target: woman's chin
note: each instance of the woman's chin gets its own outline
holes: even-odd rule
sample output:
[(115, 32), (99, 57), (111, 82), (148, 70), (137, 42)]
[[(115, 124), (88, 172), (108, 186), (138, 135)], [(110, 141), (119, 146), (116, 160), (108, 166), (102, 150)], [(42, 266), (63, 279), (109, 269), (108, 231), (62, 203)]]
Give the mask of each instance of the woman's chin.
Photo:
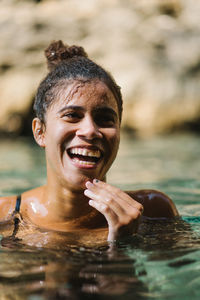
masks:
[(77, 176), (79, 177), (69, 178), (71, 179), (70, 182), (68, 178), (67, 182), (67, 186), (69, 186), (72, 190), (77, 191), (84, 190), (86, 189), (86, 185), (85, 185), (87, 181), (91, 181), (96, 177), (92, 176), (90, 177), (88, 176)]

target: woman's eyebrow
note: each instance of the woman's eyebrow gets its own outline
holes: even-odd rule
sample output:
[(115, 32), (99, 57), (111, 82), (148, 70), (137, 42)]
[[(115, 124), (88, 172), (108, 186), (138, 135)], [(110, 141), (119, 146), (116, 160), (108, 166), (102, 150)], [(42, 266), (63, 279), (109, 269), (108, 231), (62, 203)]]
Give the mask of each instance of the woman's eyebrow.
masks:
[(70, 110), (70, 109), (73, 110), (79, 110), (84, 111), (84, 108), (81, 106), (71, 105), (69, 106), (65, 106), (58, 111), (58, 113), (62, 113), (63, 111)]

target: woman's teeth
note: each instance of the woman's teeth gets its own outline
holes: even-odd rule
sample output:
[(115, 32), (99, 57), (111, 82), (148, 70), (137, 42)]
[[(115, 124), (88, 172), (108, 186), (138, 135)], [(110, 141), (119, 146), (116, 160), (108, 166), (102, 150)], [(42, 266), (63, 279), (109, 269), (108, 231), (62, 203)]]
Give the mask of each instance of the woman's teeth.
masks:
[(85, 148), (80, 148), (76, 147), (78, 148), (72, 148), (68, 150), (68, 153), (70, 157), (74, 162), (80, 164), (78, 165), (93, 166), (99, 161), (101, 157), (101, 153), (100, 150), (93, 150)]
[(97, 158), (100, 158), (101, 154), (99, 150), (92, 150), (84, 148), (73, 148), (69, 150), (70, 154), (72, 154), (91, 157)]
[(73, 160), (81, 165), (95, 165), (96, 163), (97, 162), (91, 161), (84, 161), (77, 158), (74, 158)]

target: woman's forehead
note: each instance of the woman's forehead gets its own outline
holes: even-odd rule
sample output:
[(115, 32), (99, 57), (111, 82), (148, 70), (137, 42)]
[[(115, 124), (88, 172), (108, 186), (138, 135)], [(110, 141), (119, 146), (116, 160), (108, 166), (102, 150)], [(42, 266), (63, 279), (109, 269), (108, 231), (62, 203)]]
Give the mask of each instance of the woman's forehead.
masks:
[(112, 106), (112, 107), (117, 109), (117, 103), (115, 98), (113, 94), (104, 82), (100, 81), (101, 80), (81, 81), (77, 80), (77, 81), (70, 82), (66, 82), (61, 85), (56, 94), (56, 98), (54, 103), (60, 105), (64, 104), (64, 105), (76, 103), (82, 103), (87, 102), (105, 105), (107, 104)]

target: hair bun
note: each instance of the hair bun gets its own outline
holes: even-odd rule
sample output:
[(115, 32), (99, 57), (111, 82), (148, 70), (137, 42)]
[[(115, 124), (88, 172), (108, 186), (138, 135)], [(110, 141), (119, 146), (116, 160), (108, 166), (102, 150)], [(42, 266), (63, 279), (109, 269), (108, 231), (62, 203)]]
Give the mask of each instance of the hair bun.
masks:
[(88, 57), (88, 56), (83, 47), (73, 45), (73, 46), (64, 45), (62, 41), (60, 40), (58, 41), (53, 41), (48, 47), (45, 51), (45, 55), (47, 59), (47, 62), (49, 70), (52, 71), (56, 66), (62, 62), (77, 56)]

